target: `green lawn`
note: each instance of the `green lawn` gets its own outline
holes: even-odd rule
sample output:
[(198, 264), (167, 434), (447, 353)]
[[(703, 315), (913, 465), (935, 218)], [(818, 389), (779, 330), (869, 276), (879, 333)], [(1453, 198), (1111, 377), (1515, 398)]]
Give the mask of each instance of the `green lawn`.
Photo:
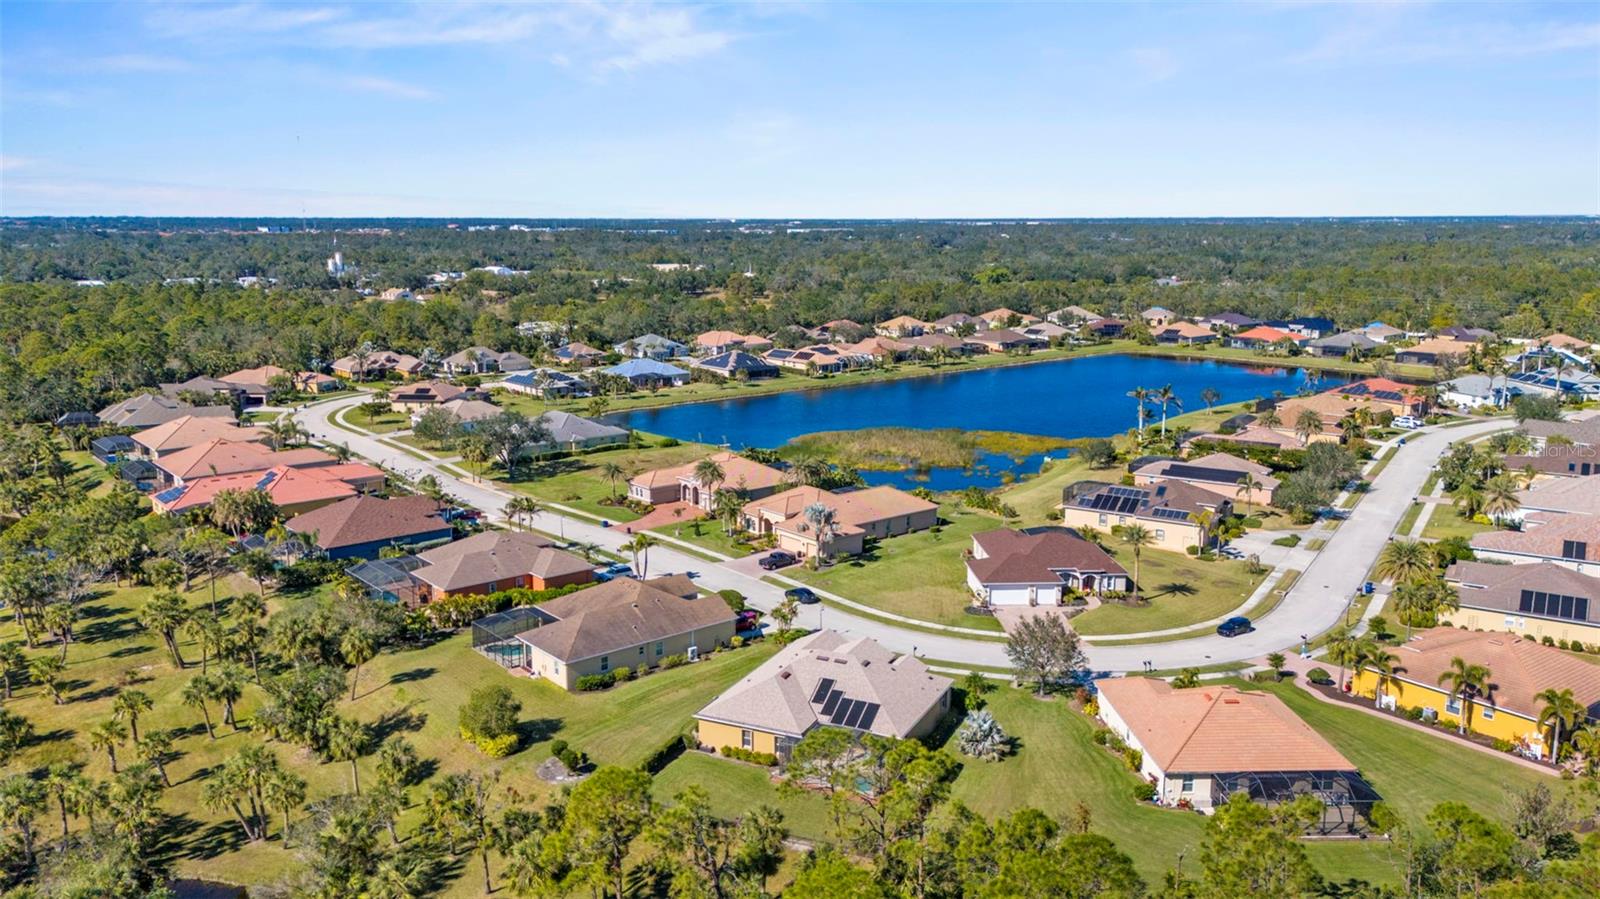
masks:
[[(639, 448), (622, 447), (600, 450), (580, 455), (542, 461), (535, 465), (521, 467), (519, 480), (506, 483), (496, 468), (496, 479), (515, 489), (540, 499), (568, 506), (597, 517), (620, 522), (632, 521), (640, 516), (623, 506), (601, 503), (614, 496), (627, 497), (627, 479), (645, 471), (684, 464), (704, 458), (714, 450), (708, 446), (689, 443), (666, 447), (658, 446), (659, 440), (650, 439), (651, 446)], [(615, 462), (624, 472), (614, 486), (601, 475), (601, 467), (609, 462)]]
[(1428, 540), (1438, 540), (1458, 536), (1470, 538), (1478, 534), (1494, 530), (1494, 526), (1475, 522), (1461, 517), (1455, 508), (1447, 505), (1439, 505), (1431, 514), (1421, 536)]
[(1014, 508), (1025, 525), (1037, 525), (1050, 521), (1049, 515), (1061, 505), (1063, 488), (1077, 481), (1090, 480), (1109, 482), (1116, 481), (1122, 473), (1122, 468), (1095, 469), (1079, 456), (1069, 456), (1051, 462), (1046, 469), (1002, 490), (999, 495), (1000, 500)]
[(962, 610), (974, 601), (965, 583), (966, 573), (961, 551), (969, 549), (971, 534), (1003, 526), (1001, 520), (987, 513), (947, 505), (941, 508), (942, 526), (938, 529), (909, 534), (878, 541), (875, 550), (861, 557), (843, 561), (817, 572), (796, 565), (783, 571), (785, 575), (877, 609), (940, 624), (999, 630), (999, 625), (991, 617), (968, 615)]
[[(1267, 574), (1250, 575), (1244, 561), (1222, 560), (1206, 562), (1178, 553), (1145, 548), (1141, 556), (1139, 576), (1144, 585), (1142, 593), (1150, 603), (1139, 608), (1108, 603), (1072, 619), (1073, 628), (1086, 635), (1105, 635), (1141, 632), (1187, 626), (1223, 615), (1244, 604)], [(1107, 548), (1130, 573), (1135, 569), (1130, 549), (1116, 544), (1113, 539)]]
[(339, 413), (336, 417), (345, 424), (377, 434), (385, 434), (412, 427), (408, 413), (395, 410), (370, 418), (357, 407), (352, 407)]
[(706, 518), (666, 524), (652, 529), (656, 533), (673, 536), (684, 541), (714, 553), (736, 558), (748, 555), (750, 551), (738, 543), (739, 532), (727, 533), (721, 521)]

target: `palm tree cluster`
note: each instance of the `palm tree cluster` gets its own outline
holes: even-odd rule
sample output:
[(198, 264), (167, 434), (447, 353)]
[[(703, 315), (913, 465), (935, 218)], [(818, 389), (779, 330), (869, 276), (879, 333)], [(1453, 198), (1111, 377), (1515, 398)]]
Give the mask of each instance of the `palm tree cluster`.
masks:
[(1415, 540), (1392, 539), (1380, 553), (1374, 571), (1377, 576), (1395, 584), (1389, 601), (1407, 628), (1406, 636), (1409, 641), (1414, 625), (1433, 626), (1442, 612), (1459, 610), (1459, 598), (1455, 588), (1443, 579), (1441, 563), (1446, 561), (1440, 554), (1440, 547)]

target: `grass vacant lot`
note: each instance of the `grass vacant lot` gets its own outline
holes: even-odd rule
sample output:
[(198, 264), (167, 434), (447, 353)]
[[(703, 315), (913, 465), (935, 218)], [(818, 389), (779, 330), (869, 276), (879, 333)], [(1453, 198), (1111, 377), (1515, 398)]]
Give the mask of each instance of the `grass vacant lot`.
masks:
[(1042, 471), (1002, 490), (999, 495), (1001, 501), (1013, 507), (1025, 525), (1035, 525), (1048, 521), (1050, 514), (1061, 505), (1063, 488), (1078, 481), (1089, 480), (1112, 482), (1120, 478), (1124, 470), (1120, 467), (1097, 469), (1092, 467), (1081, 457), (1073, 455), (1063, 458), (1053, 459)]
[[(380, 737), (401, 732), (414, 744), (435, 775), (466, 771), (498, 771), (503, 785), (525, 797), (548, 796), (554, 788), (534, 776), (535, 767), (549, 755), (546, 744), (557, 736), (586, 751), (598, 764), (637, 765), (669, 737), (689, 727), (691, 713), (769, 656), (773, 650), (764, 644), (716, 654), (702, 662), (649, 676), (603, 693), (570, 695), (546, 682), (513, 677), (472, 650), (466, 633), (420, 648), (387, 651), (362, 668), (357, 700), (341, 699), (338, 712), (371, 724)], [(242, 747), (262, 740), (250, 730), (250, 719), (264, 699), (259, 687), (249, 683), (237, 707), (238, 730), (221, 724), (221, 711), (214, 702), (210, 709), (218, 738), (208, 738), (198, 710), (181, 704), (179, 693), (200, 668), (198, 647), (186, 639), (180, 644), (188, 667), (174, 669), (157, 637), (140, 628), (136, 614), (153, 592), (148, 588), (121, 588), (85, 603), (63, 681), (67, 704), (56, 706), (42, 687), (21, 684), (7, 707), (33, 721), (38, 736), (5, 765), (6, 773), (32, 770), (60, 761), (81, 763), (89, 776), (102, 780), (110, 775), (107, 754), (89, 749), (85, 732), (110, 716), (118, 683), (127, 679), (153, 699), (153, 709), (140, 717), (140, 731), (173, 730), (175, 757), (167, 766), (174, 785), (163, 794), (162, 807), (177, 820), (167, 847), (176, 873), (249, 885), (275, 882), (298, 861), (277, 839), (246, 845), (229, 811), (208, 809), (199, 801), (205, 774)], [(473, 689), (488, 682), (508, 685), (523, 702), (524, 749), (506, 759), (490, 762), (460, 740), (457, 731), (457, 712)], [(295, 745), (270, 743), (281, 759), (307, 780), (312, 801), (350, 789), (348, 764), (325, 762)], [(445, 895), (476, 896), (482, 889), (470, 870)], [(192, 608), (205, 605), (210, 591), (198, 581), (187, 597)], [(0, 627), (0, 640), (21, 640), (21, 632), (8, 617)], [(238, 579), (219, 588), (219, 595), (256, 589)], [(41, 817), (40, 831), (53, 839), (60, 825)], [(54, 643), (28, 651), (29, 658), (60, 651)], [(372, 756), (358, 762), (364, 782), (372, 775)], [(414, 824), (421, 809), (415, 806), (402, 817), (402, 828)], [(133, 750), (124, 743), (118, 758), (128, 764)], [(425, 786), (412, 789), (413, 803), (421, 800)], [(269, 604), (279, 606), (282, 598), (269, 595)]]
[[(1140, 577), (1143, 582), (1142, 594), (1149, 602), (1147, 606), (1133, 607), (1109, 603), (1075, 617), (1071, 622), (1076, 630), (1088, 636), (1133, 633), (1188, 626), (1223, 615), (1244, 604), (1267, 574), (1250, 575), (1244, 561), (1222, 560), (1206, 562), (1178, 553), (1146, 548), (1141, 554)], [(1134, 570), (1131, 550), (1112, 541), (1107, 548), (1130, 573)]]
[(796, 566), (784, 570), (782, 574), (880, 610), (941, 624), (999, 630), (999, 624), (990, 617), (965, 614), (963, 610), (974, 601), (965, 584), (966, 573), (961, 551), (970, 548), (971, 534), (1003, 526), (999, 519), (987, 513), (948, 505), (941, 507), (941, 528), (879, 540), (874, 550), (865, 555), (837, 563), (819, 572)]
[[(621, 506), (604, 505), (601, 501), (613, 496), (626, 497), (628, 479), (645, 471), (684, 464), (704, 458), (713, 451), (709, 446), (687, 443), (665, 447), (656, 445), (660, 441), (650, 440), (650, 446), (638, 448), (620, 447), (544, 461), (531, 466), (523, 465), (519, 470), (519, 481), (505, 482), (502, 473), (495, 469), (496, 478), (508, 486), (542, 500), (566, 505), (597, 517), (624, 522), (639, 518), (637, 514)], [(607, 463), (615, 463), (624, 471), (614, 485), (601, 475), (601, 469)]]

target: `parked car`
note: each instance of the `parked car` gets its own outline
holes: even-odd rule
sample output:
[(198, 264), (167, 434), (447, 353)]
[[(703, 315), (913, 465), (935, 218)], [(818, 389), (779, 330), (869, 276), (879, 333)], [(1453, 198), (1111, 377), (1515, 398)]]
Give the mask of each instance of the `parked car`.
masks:
[(629, 564), (618, 563), (596, 570), (595, 581), (602, 583), (621, 577), (632, 578), (637, 577)]
[(800, 587), (787, 590), (784, 598), (793, 600), (803, 605), (814, 604), (820, 603), (820, 598), (809, 588)]
[(798, 559), (794, 554), (780, 550), (774, 550), (760, 560), (758, 564), (762, 569), (772, 571), (798, 563)]
[(1392, 424), (1395, 427), (1404, 430), (1414, 430), (1423, 427), (1424, 423), (1422, 420), (1412, 416), (1401, 416), (1393, 419)]
[(1219, 635), (1225, 637), (1232, 637), (1248, 633), (1253, 629), (1250, 618), (1242, 616), (1235, 616), (1219, 624), (1216, 630)]

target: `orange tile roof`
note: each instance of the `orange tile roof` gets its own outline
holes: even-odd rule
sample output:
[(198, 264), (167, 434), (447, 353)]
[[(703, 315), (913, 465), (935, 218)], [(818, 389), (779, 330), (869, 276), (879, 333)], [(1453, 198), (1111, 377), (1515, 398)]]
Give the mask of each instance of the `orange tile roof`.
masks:
[(256, 442), (265, 440), (268, 435), (264, 429), (240, 427), (225, 419), (188, 415), (135, 433), (132, 438), (137, 443), (154, 453), (171, 452), (219, 439), (237, 442)]
[(210, 475), (221, 475), (252, 471), (263, 471), (277, 466), (302, 467), (331, 464), (335, 461), (333, 456), (323, 451), (308, 447), (275, 452), (260, 442), (242, 442), (214, 439), (166, 455), (157, 461), (157, 466), (179, 480)]
[(1146, 753), (1166, 774), (1186, 773), (1322, 771), (1353, 771), (1356, 767), (1276, 697), (1267, 693), (1242, 691), (1230, 686), (1207, 685), (1179, 690), (1156, 678), (1129, 677), (1096, 680), (1102, 708), (1109, 707), (1126, 725)]
[(1306, 341), (1310, 338), (1290, 332), (1283, 331), (1263, 325), (1250, 328), (1234, 335), (1234, 339), (1243, 340), (1259, 340), (1269, 343), (1274, 343), (1286, 339), (1298, 343)]
[(1507, 634), (1468, 631), (1447, 627), (1439, 627), (1417, 633), (1412, 640), (1395, 649), (1399, 679), (1443, 691), (1449, 688), (1439, 686), (1439, 679), (1452, 665), (1452, 659), (1459, 657), (1470, 664), (1483, 665), (1491, 670), (1490, 684), (1485, 699), (1496, 708), (1536, 719), (1541, 707), (1535, 696), (1547, 688), (1571, 688), (1579, 702), (1592, 708), (1600, 698), (1600, 667), (1533, 640)]
[[(717, 488), (763, 489), (777, 485), (785, 480), (785, 473), (731, 452), (724, 451), (710, 456), (709, 460), (717, 463), (723, 470), (725, 479)], [(694, 471), (699, 462), (693, 462), (682, 465), (645, 472), (630, 478), (629, 483), (647, 487), (694, 479)]]
[(244, 491), (261, 488), (280, 507), (299, 505), (312, 502), (336, 500), (356, 495), (357, 491), (348, 481), (382, 477), (382, 472), (370, 466), (358, 464), (299, 469), (280, 466), (267, 470), (198, 478), (172, 490), (157, 494), (152, 500), (160, 510), (172, 514), (208, 506), (219, 492), (230, 489)]

